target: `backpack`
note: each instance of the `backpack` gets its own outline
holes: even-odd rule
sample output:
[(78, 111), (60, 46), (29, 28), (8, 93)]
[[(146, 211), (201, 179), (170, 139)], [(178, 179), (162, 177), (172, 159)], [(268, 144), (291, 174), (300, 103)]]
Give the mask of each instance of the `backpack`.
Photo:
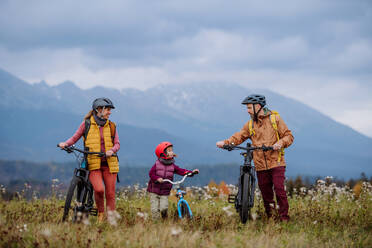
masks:
[[(278, 142), (280, 138), (279, 136), (278, 127), (276, 121), (276, 116), (280, 117), (279, 113), (277, 111), (271, 110), (271, 113), (270, 118), (272, 126), (276, 133), (277, 139)], [(255, 132), (253, 128), (253, 123), (252, 118), (249, 122), (249, 130), (250, 136), (254, 136), (255, 134)], [(278, 161), (279, 162), (281, 161), (281, 157), (284, 156), (284, 148), (281, 148), (279, 152)]]

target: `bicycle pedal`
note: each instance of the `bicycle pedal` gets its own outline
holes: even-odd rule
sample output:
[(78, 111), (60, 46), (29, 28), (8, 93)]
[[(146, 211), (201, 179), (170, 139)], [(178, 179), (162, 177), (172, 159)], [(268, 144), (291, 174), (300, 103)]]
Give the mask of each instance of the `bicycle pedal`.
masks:
[(92, 208), (89, 212), (91, 215), (96, 216), (98, 215), (98, 209), (96, 208)]
[(235, 203), (236, 197), (237, 196), (233, 194), (229, 194), (228, 197), (228, 203)]

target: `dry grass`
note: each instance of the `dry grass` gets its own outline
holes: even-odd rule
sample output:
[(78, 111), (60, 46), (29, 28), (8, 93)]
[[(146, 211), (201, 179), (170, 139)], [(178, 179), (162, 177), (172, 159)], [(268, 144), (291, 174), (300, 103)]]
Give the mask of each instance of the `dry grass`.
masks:
[(90, 217), (89, 221), (77, 224), (60, 222), (62, 211), (63, 201), (55, 198), (26, 200), (22, 199), (9, 201), (0, 200), (0, 246), (5, 247), (372, 247), (372, 188), (370, 184), (364, 185), (357, 199), (351, 190), (320, 183), (315, 190), (309, 191), (304, 189), (292, 198), (289, 198), (291, 220), (288, 224), (266, 219), (263, 212), (261, 199), (258, 195), (255, 207), (253, 211), (256, 218), (245, 225), (241, 224), (237, 215), (232, 207), (226, 208), (229, 204), (223, 199), (207, 191), (200, 194), (189, 195), (188, 199), (194, 213), (194, 218), (190, 221), (178, 219), (175, 210), (175, 199), (170, 197), (169, 220), (155, 222), (148, 216), (150, 209), (149, 201), (142, 188), (131, 192), (127, 191), (118, 194), (117, 205), (117, 211), (120, 217), (101, 224), (96, 223), (96, 217)]

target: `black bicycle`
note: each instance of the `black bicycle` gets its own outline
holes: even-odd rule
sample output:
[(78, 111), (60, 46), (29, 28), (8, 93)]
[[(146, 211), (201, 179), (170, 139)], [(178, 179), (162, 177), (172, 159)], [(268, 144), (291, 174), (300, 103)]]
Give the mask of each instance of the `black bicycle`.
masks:
[(88, 150), (84, 151), (77, 148), (73, 146), (69, 146), (61, 149), (64, 150), (68, 153), (74, 153), (77, 162), (79, 166), (78, 168), (75, 168), (73, 177), (70, 183), (68, 191), (66, 197), (62, 221), (67, 221), (71, 212), (72, 221), (75, 222), (82, 220), (83, 217), (88, 217), (90, 213), (92, 215), (97, 216), (98, 210), (93, 207), (94, 203), (93, 196), (94, 191), (92, 186), (89, 180), (89, 173), (87, 161), (87, 155), (90, 154), (96, 155), (99, 157), (105, 156), (105, 153), (101, 152), (89, 152)]
[(235, 204), (236, 211), (238, 212), (240, 216), (241, 222), (245, 224), (251, 215), (251, 209), (254, 205), (255, 190), (256, 178), (255, 169), (253, 165), (252, 166), (253, 152), (255, 150), (260, 150), (264, 151), (273, 150), (273, 147), (268, 147), (263, 145), (262, 147), (254, 147), (249, 143), (247, 143), (246, 147), (230, 145), (224, 145), (223, 148), (229, 151), (236, 150), (244, 150), (240, 153), (244, 158), (244, 164), (240, 168), (240, 174), (238, 180), (238, 193), (235, 195), (229, 195), (228, 202)]

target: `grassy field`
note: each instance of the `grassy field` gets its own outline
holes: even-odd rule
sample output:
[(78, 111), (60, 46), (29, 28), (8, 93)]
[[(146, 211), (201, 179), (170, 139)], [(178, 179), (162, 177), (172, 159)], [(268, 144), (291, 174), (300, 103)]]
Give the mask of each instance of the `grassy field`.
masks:
[[(238, 216), (232, 205), (227, 203), (225, 195), (221, 194), (222, 190), (218, 188), (209, 187), (189, 189), (187, 198), (193, 210), (194, 218), (190, 221), (178, 219), (175, 213), (176, 197), (170, 196), (169, 218), (164, 221), (151, 221), (149, 200), (144, 189), (134, 187), (123, 190), (117, 194), (117, 212), (103, 223), (97, 223), (94, 215), (80, 223), (60, 223), (64, 201), (56, 194), (46, 199), (38, 199), (26, 200), (21, 197), (10, 201), (0, 200), (0, 247), (372, 247), (372, 189), (371, 184), (365, 183), (353, 191), (346, 187), (338, 187), (334, 184), (320, 181), (313, 189), (302, 188), (297, 190), (293, 196), (289, 198), (291, 221), (284, 223), (265, 217), (261, 198), (258, 191), (256, 195), (256, 202), (253, 212), (253, 219), (245, 225), (240, 224)], [(235, 190), (230, 185), (229, 190)]]

